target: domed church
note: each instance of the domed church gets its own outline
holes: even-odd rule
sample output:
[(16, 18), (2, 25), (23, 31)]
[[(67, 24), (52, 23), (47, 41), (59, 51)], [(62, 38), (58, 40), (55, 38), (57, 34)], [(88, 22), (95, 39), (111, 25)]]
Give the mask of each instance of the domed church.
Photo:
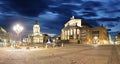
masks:
[(33, 26), (33, 34), (29, 35), (28, 34), (28, 39), (29, 43), (37, 44), (38, 43), (43, 43), (44, 36), (40, 33), (40, 26), (38, 22), (39, 21), (35, 21), (34, 25)]
[(33, 26), (33, 43), (42, 43), (43, 41), (43, 37), (41, 33), (40, 35), (40, 27), (38, 21), (35, 21), (34, 25)]

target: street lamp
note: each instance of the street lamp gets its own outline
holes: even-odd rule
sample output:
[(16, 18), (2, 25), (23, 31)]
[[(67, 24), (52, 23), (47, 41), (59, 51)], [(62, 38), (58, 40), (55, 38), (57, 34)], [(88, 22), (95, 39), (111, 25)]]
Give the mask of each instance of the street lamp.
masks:
[(94, 36), (94, 47), (97, 47), (98, 46), (98, 42), (97, 44), (98, 40), (98, 37), (96, 36)]
[(96, 36), (94, 37), (95, 43), (96, 45), (97, 43), (98, 37)]
[(21, 40), (20, 34), (23, 30), (24, 29), (22, 25), (18, 24), (17, 23), (14, 27), (13, 25), (13, 29), (17, 34), (20, 38), (20, 42)]

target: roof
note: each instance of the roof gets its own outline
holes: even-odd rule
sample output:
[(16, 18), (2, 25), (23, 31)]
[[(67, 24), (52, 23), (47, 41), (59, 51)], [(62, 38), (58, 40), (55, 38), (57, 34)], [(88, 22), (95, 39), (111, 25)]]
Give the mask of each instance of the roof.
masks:
[(0, 32), (6, 33), (7, 31), (1, 27), (0, 28)]
[(64, 30), (76, 28), (81, 28), (78, 26), (68, 26), (63, 28)]
[(65, 28), (66, 27), (69, 25), (74, 25), (76, 22), (79, 27), (84, 26), (93, 27), (91, 25), (86, 22), (82, 19), (75, 19), (74, 16), (72, 16), (69, 21), (65, 24)]
[(38, 20), (36, 20), (34, 24), (37, 25), (39, 24)]
[(82, 25), (86, 25), (90, 27), (92, 27), (92, 26), (82, 19), (82, 23), (81, 21)]

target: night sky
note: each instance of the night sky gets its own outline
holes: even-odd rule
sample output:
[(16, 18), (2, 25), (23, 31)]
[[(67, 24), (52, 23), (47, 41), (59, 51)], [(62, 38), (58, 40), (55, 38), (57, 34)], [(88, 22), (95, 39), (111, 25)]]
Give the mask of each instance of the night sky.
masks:
[(6, 31), (12, 31), (12, 28), (14, 24), (19, 23), (23, 25), (24, 27), (24, 34), (27, 34), (32, 33), (32, 29), (34, 22), (34, 21), (38, 20), (40, 24), (41, 29), (40, 29), (42, 33), (47, 33), (52, 35), (56, 35), (60, 34), (61, 30), (64, 26), (65, 23), (69, 20), (71, 16), (75, 16), (75, 18), (81, 18), (92, 26), (95, 27), (101, 26), (102, 24), (106, 27), (110, 34), (115, 35), (119, 32), (120, 32), (120, 0), (0, 0), (0, 26), (6, 29), (8, 30)]

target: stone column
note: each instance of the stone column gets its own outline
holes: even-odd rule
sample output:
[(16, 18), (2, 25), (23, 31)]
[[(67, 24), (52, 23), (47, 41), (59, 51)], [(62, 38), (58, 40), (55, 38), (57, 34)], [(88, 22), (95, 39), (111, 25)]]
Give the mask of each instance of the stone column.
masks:
[(76, 40), (78, 38), (77, 33), (77, 27), (76, 30)]
[(64, 33), (65, 39), (66, 41), (67, 37), (66, 39), (67, 35), (66, 30), (65, 29), (65, 35)]
[(72, 35), (72, 29), (70, 29), (70, 35)]
[(65, 32), (66, 31), (62, 30), (62, 38), (64, 41), (65, 37)]
[(69, 39), (71, 34), (71, 29), (69, 29)]
[(63, 30), (60, 32), (62, 32), (61, 37), (62, 40), (63, 38)]
[(65, 39), (65, 29), (63, 32), (64, 33), (63, 36), (64, 41)]
[(67, 39), (69, 39), (68, 33), (68, 29), (67, 32)]
[(80, 37), (80, 29), (77, 29), (78, 40)]
[[(63, 31), (62, 35), (62, 39), (65, 39), (65, 32)], [(63, 35), (64, 32), (64, 37)]]
[(68, 35), (68, 40), (69, 38), (69, 34), (70, 36), (69, 30), (67, 31)]
[(74, 39), (76, 39), (76, 29), (72, 29), (74, 30), (73, 36), (74, 34)]

